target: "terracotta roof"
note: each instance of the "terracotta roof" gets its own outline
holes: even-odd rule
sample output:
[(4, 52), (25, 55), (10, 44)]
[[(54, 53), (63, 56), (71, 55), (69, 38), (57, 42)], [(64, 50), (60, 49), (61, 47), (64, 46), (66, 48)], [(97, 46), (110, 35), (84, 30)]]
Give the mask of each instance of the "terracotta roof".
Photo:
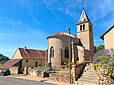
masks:
[(2, 65), (0, 67), (1, 70), (5, 70), (8, 69), (19, 62), (20, 61), (22, 60), (20, 59), (12, 59), (8, 61)]
[[(64, 32), (59, 32), (57, 33), (47, 37), (47, 39), (55, 36), (69, 36), (69, 34)], [(70, 37), (74, 38), (76, 37), (70, 34)]]
[(24, 59), (45, 59), (45, 53), (46, 51), (41, 50), (37, 50), (29, 49), (19, 48), (19, 50), (21, 54), (21, 55), (23, 58)]
[(104, 40), (104, 35), (108, 33), (113, 27), (114, 29), (114, 25), (113, 25), (103, 34), (101, 34), (103, 35), (99, 37)]

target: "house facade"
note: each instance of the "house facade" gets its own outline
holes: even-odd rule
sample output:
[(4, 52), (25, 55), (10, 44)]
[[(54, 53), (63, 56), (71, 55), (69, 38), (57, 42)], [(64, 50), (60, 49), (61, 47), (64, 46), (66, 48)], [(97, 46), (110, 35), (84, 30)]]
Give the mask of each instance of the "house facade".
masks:
[[(47, 60), (48, 64), (52, 66), (53, 68), (56, 67), (61, 67), (61, 66), (65, 64), (63, 63), (67, 60), (65, 59), (69, 59), (69, 49), (71, 52), (71, 59), (72, 63), (76, 64), (78, 61), (78, 63), (85, 62), (91, 62), (93, 58), (94, 51), (93, 34), (92, 28), (92, 24), (89, 19), (85, 11), (86, 10), (83, 10), (80, 18), (78, 23), (76, 24), (77, 30), (77, 37), (74, 36), (70, 34), (70, 35), (67, 33), (63, 32), (59, 32), (55, 34), (51, 35), (47, 37), (48, 41), (48, 55)], [(69, 48), (69, 43), (71, 48), (70, 50)], [(70, 38), (70, 44), (69, 41), (69, 36)]]
[(12, 75), (13, 74), (23, 73), (24, 69), (24, 67), (32, 67), (30, 68), (41, 66), (45, 66), (45, 51), (41, 50), (28, 49), (24, 48), (18, 48), (15, 53), (11, 60), (7, 61), (6, 63), (1, 66), (0, 65), (0, 69), (9, 69)]
[(114, 49), (114, 25), (113, 25), (100, 37), (103, 41), (104, 40), (105, 49)]

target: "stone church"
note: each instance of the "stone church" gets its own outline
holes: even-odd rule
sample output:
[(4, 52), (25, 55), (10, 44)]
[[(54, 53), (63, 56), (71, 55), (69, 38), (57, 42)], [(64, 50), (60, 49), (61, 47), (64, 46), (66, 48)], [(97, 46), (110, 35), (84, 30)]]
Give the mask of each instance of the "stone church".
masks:
[[(76, 25), (77, 31), (77, 37), (74, 36), (70, 34), (70, 35), (67, 33), (63, 32), (59, 32), (55, 34), (51, 35), (47, 37), (48, 41), (48, 49), (47, 56), (48, 54), (47, 60), (48, 64), (49, 64), (53, 67), (60, 67), (65, 64), (63, 63), (67, 60), (65, 59), (69, 59), (69, 52), (71, 52), (71, 62), (75, 64), (77, 63), (86, 62), (91, 62), (93, 58), (94, 50), (93, 33), (92, 24), (87, 15), (85, 10), (83, 8), (82, 13), (78, 22)], [(72, 49), (69, 49), (69, 43), (70, 45), (70, 48)], [(69, 42), (69, 36), (70, 38), (70, 43)]]

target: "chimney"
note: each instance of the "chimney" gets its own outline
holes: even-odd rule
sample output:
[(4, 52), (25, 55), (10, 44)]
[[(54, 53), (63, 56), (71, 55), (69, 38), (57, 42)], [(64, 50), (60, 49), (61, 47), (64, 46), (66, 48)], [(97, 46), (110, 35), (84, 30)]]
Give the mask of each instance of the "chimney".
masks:
[(26, 45), (24, 49), (28, 52), (30, 53), (31, 52), (27, 49)]

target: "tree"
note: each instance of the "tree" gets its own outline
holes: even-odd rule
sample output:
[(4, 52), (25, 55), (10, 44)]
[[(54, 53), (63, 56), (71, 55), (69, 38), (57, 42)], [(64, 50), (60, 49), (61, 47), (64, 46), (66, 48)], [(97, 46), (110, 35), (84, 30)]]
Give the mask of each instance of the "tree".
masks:
[(2, 54), (0, 54), (0, 61), (3, 60), (7, 60), (10, 59)]
[(99, 45), (96, 49), (96, 51), (104, 50), (104, 45)]

